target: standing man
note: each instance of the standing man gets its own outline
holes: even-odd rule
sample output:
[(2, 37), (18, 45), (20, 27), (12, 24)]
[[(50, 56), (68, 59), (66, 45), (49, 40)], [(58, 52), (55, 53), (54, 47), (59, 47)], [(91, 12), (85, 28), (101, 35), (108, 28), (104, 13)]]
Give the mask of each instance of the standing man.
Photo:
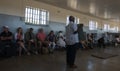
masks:
[(76, 68), (78, 67), (74, 64), (75, 60), (76, 53), (77, 47), (78, 42), (79, 42), (77, 28), (77, 24), (73, 22), (75, 22), (75, 18), (72, 16), (70, 16), (69, 19), (69, 23), (66, 27), (66, 41), (67, 47), (66, 52), (67, 50), (66, 55), (67, 66), (71, 68)]

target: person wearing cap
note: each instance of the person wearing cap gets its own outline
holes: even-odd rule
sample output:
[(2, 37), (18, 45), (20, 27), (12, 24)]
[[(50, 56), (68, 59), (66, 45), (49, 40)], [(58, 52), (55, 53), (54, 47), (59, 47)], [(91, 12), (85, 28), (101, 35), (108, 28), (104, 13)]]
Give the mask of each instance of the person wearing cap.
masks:
[(9, 31), (8, 26), (3, 26), (3, 33), (2, 31), (0, 35), (1, 41), (5, 44), (6, 44), (12, 41), (12, 32)]
[[(3, 32), (0, 33), (1, 45), (2, 47), (3, 45), (3, 49), (2, 49), (6, 56), (7, 54), (7, 52), (10, 56), (9, 52), (12, 52), (13, 51), (14, 45), (12, 41), (13, 39), (13, 35), (11, 31), (10, 33), (8, 26), (3, 26)], [(12, 53), (10, 54), (12, 55), (14, 55)], [(8, 50), (9, 50), (10, 51), (8, 51)]]
[(78, 33), (77, 24), (75, 22), (75, 18), (72, 16), (70, 16), (69, 19), (69, 23), (66, 27), (66, 42), (67, 46), (66, 51), (66, 58), (67, 66), (71, 68), (77, 68), (77, 66), (73, 63), (75, 62), (76, 52), (79, 41), (78, 37)]

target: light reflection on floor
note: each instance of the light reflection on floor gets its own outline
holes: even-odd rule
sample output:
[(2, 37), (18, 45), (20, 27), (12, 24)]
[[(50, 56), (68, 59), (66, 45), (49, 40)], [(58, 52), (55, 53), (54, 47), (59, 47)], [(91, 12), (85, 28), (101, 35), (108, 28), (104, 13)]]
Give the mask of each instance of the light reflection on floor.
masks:
[(99, 59), (91, 56), (92, 53), (95, 52), (102, 52), (115, 53), (120, 54), (120, 48), (115, 48), (109, 47), (111, 48), (101, 49), (96, 48), (98, 49), (96, 49), (84, 51), (78, 50), (76, 60), (76, 65), (79, 67), (76, 69), (71, 69), (66, 67), (66, 62), (65, 64), (66, 57), (65, 59), (66, 54), (65, 56), (65, 51), (63, 52), (57, 51), (56, 50), (54, 54), (46, 55), (40, 55), (42, 54), (37, 55), (33, 55), (29, 56), (25, 55), (25, 56), (9, 58), (9, 59), (0, 60), (0, 71), (120, 71), (120, 56), (115, 57), (107, 59)]

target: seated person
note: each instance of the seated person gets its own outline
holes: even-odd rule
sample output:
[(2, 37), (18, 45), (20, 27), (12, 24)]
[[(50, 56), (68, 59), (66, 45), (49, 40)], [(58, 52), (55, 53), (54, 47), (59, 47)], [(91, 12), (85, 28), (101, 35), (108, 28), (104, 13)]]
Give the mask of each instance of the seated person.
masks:
[(105, 48), (105, 46), (104, 37), (102, 37), (98, 39), (98, 45), (101, 49), (101, 47)]
[(20, 26), (17, 30), (17, 34), (16, 32), (15, 37), (16, 42), (19, 46), (19, 56), (21, 56), (22, 49), (24, 49), (27, 53), (29, 56), (30, 54), (26, 48), (25, 49), (24, 40), (24, 35), (21, 27)]
[(48, 49), (49, 43), (50, 42), (46, 41), (46, 35), (43, 30), (42, 27), (40, 30), (39, 28), (37, 35), (38, 42), (40, 45), (41, 50), (42, 48), (42, 53), (44, 53), (43, 49), (44, 50), (45, 48), (46, 52), (46, 54)]
[(81, 40), (80, 43), (81, 46), (79, 46), (83, 48), (81, 49), (88, 49), (88, 42), (84, 40)]
[(50, 52), (54, 52), (53, 51), (55, 48), (55, 44), (56, 46), (55, 42), (55, 38), (54, 31), (50, 31), (50, 32), (47, 37), (47, 39), (49, 42), (49, 48)]
[(87, 39), (89, 47), (89, 48), (93, 49), (93, 34), (89, 34), (87, 35)]
[(120, 37), (118, 36), (116, 36), (115, 41), (115, 45), (116, 47), (119, 43), (120, 45)]
[(65, 38), (63, 35), (62, 31), (59, 31), (57, 39), (57, 45), (61, 48), (65, 48), (66, 47)]
[(25, 41), (28, 45), (28, 49), (33, 52), (33, 53), (38, 54), (37, 49), (36, 37), (35, 36), (33, 32), (33, 28), (29, 28), (27, 32), (25, 34)]
[(15, 51), (14, 44), (12, 41), (13, 39), (13, 35), (11, 31), (10, 33), (8, 26), (3, 26), (3, 33), (2, 31), (0, 35), (1, 43), (1, 47), (2, 45), (1, 49), (6, 56), (10, 56), (15, 55)]

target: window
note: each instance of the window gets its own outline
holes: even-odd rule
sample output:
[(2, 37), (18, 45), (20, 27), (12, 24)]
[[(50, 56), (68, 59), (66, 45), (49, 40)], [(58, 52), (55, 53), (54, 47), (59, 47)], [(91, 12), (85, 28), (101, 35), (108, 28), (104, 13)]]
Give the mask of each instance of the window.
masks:
[[(79, 18), (75, 17), (75, 23), (77, 24), (81, 23), (80, 22)], [(70, 24), (69, 23), (69, 16), (67, 16), (66, 25)]]
[(113, 27), (115, 28), (115, 32), (118, 32), (119, 30), (119, 28), (117, 27)]
[(78, 24), (80, 23), (79, 18), (75, 17), (75, 23)]
[(29, 24), (41, 25), (39, 24), (43, 25), (47, 25), (47, 24), (49, 21), (49, 12), (43, 9), (35, 8), (28, 6), (27, 6), (25, 10), (25, 22)]
[(119, 28), (117, 27), (113, 27), (109, 29), (109, 31), (114, 32), (118, 32), (119, 30)]
[(89, 30), (97, 30), (98, 24), (96, 21), (89, 21)]
[(108, 24), (104, 24), (104, 26), (103, 30), (105, 31), (109, 31), (110, 26)]

